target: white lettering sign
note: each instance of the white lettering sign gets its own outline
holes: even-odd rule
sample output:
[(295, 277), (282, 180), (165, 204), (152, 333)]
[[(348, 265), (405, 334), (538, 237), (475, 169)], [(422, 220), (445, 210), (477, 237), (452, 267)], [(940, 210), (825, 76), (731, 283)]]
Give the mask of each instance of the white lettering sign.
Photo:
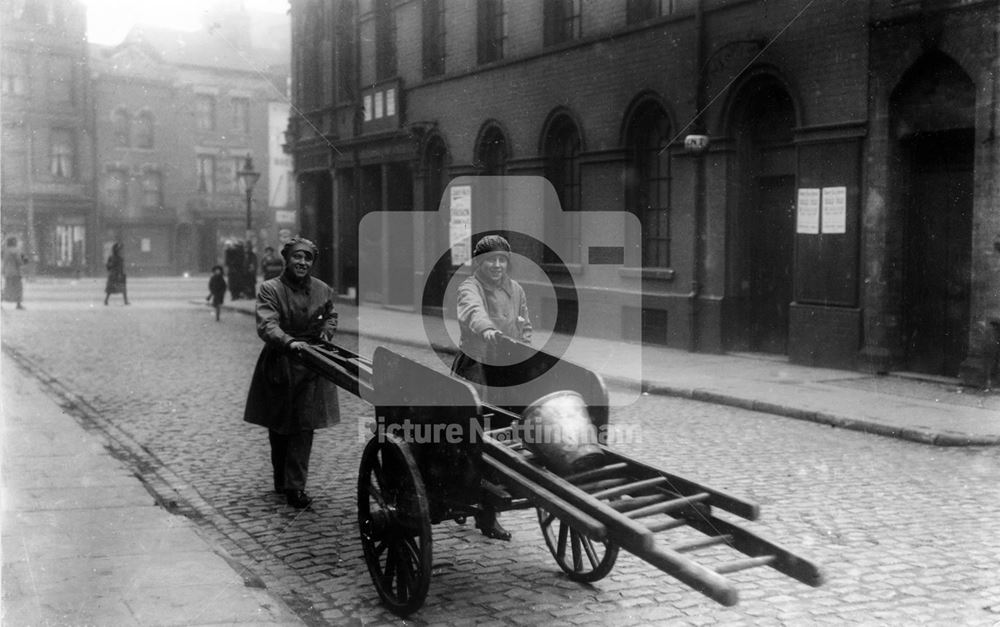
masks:
[(846, 233), (846, 187), (831, 187), (822, 189), (822, 232), (826, 234), (842, 234)]
[(471, 262), (471, 186), (452, 186), (450, 190), (449, 203), (450, 217), (450, 235), (449, 239), (453, 265), (463, 265)]
[(453, 219), (459, 215), (463, 215), (467, 216), (471, 215), (471, 186), (454, 186), (450, 188), (450, 211)]
[(802, 234), (818, 234), (820, 231), (820, 190), (816, 188), (800, 188), (798, 192), (797, 215), (797, 223), (796, 232)]

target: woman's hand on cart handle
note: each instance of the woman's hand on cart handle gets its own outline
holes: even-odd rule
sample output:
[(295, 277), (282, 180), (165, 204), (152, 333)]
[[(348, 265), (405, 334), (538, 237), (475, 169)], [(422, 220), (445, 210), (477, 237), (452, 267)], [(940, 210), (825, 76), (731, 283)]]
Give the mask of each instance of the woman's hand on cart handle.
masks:
[(498, 344), (500, 338), (504, 336), (502, 332), (496, 329), (491, 328), (484, 331), (483, 333), (483, 337), (487, 343), (494, 346)]
[(295, 340), (288, 344), (288, 350), (296, 354), (302, 351), (306, 347), (308, 346), (307, 342)]

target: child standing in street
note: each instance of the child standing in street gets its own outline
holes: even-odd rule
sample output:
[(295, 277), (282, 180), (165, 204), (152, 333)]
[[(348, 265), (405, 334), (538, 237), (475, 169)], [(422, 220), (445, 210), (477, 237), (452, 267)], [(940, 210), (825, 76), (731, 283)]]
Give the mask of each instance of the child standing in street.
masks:
[(223, 269), (221, 265), (217, 265), (212, 268), (212, 275), (209, 280), (209, 288), (210, 294), (206, 297), (206, 301), (211, 300), (215, 310), (216, 321), (220, 321), (221, 306), (224, 300), (225, 293), (227, 289), (227, 284), (223, 274)]

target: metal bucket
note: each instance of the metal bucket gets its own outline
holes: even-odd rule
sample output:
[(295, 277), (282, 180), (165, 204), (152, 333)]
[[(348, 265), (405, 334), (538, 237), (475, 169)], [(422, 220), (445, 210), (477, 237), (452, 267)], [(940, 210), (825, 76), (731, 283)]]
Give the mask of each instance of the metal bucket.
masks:
[(598, 434), (590, 418), (587, 406), (580, 394), (569, 390), (551, 393), (539, 398), (524, 411), (522, 437), (528, 449), (542, 458), (546, 466), (558, 474), (565, 475), (593, 468), (601, 463), (603, 454), (598, 444)]

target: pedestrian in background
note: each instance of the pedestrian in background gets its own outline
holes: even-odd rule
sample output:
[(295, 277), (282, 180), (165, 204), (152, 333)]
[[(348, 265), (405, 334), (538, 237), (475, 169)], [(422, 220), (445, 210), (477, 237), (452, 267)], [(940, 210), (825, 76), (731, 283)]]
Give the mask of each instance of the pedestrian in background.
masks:
[(27, 263), (28, 259), (20, 250), (17, 237), (8, 237), (5, 243), (2, 261), (3, 267), (3, 277), (2, 298), (3, 302), (16, 302), (16, 309), (25, 309), (22, 304), (23, 296), (23, 290), (22, 267)]
[(310, 370), (293, 356), (309, 344), (331, 341), (337, 326), (337, 317), (333, 303), (334, 292), (326, 283), (309, 275), (318, 251), (312, 242), (303, 238), (293, 238), (283, 246), (281, 253), (286, 267), (280, 276), (263, 282), (258, 292), (256, 303), (257, 334), (265, 343), (255, 367), (244, 413), (244, 421), (268, 427), (274, 490), (285, 495), (289, 505), (301, 509), (309, 506), (312, 500), (305, 491), (314, 430), (339, 423), (340, 417), (336, 385)]
[(119, 241), (113, 244), (111, 254), (107, 260), (106, 267), (108, 274), (105, 291), (106, 293), (104, 305), (108, 305), (109, 298), (111, 294), (122, 293), (124, 300), (124, 305), (130, 304), (128, 299), (124, 258), (121, 253), (122, 245)]
[[(508, 276), (511, 248), (506, 239), (498, 235), (486, 235), (477, 242), (473, 252), (474, 273), (462, 282), (458, 288), (457, 313), (460, 329), (460, 351), (452, 364), (452, 373), (480, 385), (487, 385), (483, 364), (487, 361), (490, 349), (496, 345), (501, 335), (530, 344), (532, 330), (525, 292), (521, 285)], [(476, 525), (486, 537), (509, 541), (512, 535), (498, 522), (494, 508), (485, 504), (476, 515)]]
[(261, 260), (261, 268), (263, 275), (265, 281), (279, 276), (282, 272), (284, 268), (284, 263), (279, 255), (277, 255), (273, 247), (267, 246), (264, 250), (264, 255)]
[(253, 243), (248, 241), (246, 251), (245, 266), (247, 286), (247, 298), (253, 298), (256, 294), (256, 280), (258, 269), (258, 260), (256, 255), (253, 251)]
[(221, 265), (215, 265), (212, 269), (212, 274), (209, 280), (208, 287), (210, 292), (206, 299), (211, 301), (214, 308), (216, 321), (220, 321), (221, 305), (223, 304), (227, 285), (223, 274), (224, 270)]

